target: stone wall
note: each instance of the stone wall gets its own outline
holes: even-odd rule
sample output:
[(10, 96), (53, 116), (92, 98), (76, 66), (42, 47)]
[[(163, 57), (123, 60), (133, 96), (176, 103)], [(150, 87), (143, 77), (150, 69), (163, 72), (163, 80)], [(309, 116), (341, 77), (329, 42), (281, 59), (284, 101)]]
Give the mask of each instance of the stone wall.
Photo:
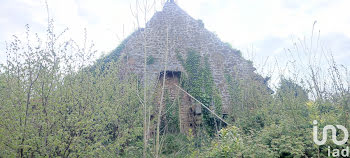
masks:
[[(263, 78), (255, 73), (255, 69), (250, 62), (241, 57), (239, 52), (233, 49), (227, 44), (223, 42), (213, 33), (207, 30), (201, 20), (195, 20), (173, 2), (167, 2), (162, 11), (156, 12), (147, 24), (145, 28), (137, 31), (125, 42), (125, 46), (121, 53), (121, 59), (125, 64), (124, 70), (130, 72), (138, 74), (143, 81), (155, 86), (159, 80), (159, 74), (164, 70), (166, 53), (168, 54), (167, 71), (173, 71), (186, 73), (177, 58), (177, 52), (185, 57), (190, 50), (198, 52), (203, 56), (208, 55), (214, 81), (216, 86), (220, 91), (223, 103), (223, 113), (231, 113), (229, 94), (225, 78), (225, 74), (229, 74), (236, 79), (253, 80), (263, 85)], [(182, 105), (180, 109), (180, 113), (183, 117), (180, 122), (187, 124), (191, 122), (187, 116), (193, 114), (190, 110), (191, 105)], [(147, 65), (147, 77), (143, 79), (144, 67), (144, 52), (147, 53), (148, 58), (153, 58), (154, 62)], [(185, 104), (191, 104), (185, 101)], [(187, 125), (185, 125), (187, 130)]]

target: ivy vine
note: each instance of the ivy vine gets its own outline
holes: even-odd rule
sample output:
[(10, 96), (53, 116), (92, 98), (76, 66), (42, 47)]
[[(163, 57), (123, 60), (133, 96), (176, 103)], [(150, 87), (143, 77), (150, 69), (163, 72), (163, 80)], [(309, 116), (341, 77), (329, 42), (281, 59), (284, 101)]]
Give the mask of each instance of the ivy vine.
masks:
[[(207, 106), (215, 111), (218, 115), (222, 115), (222, 110), (221, 106), (222, 106), (221, 98), (219, 92), (215, 86), (214, 82), (211, 67), (210, 69), (209, 57), (207, 56), (202, 57), (200, 54), (194, 51), (189, 51), (185, 60), (178, 52), (177, 57), (180, 62), (186, 71), (186, 75), (181, 75), (181, 86), (189, 93), (194, 97)], [(213, 135), (218, 128), (219, 121), (206, 109), (202, 107), (202, 117), (203, 119), (202, 124), (210, 135)]]

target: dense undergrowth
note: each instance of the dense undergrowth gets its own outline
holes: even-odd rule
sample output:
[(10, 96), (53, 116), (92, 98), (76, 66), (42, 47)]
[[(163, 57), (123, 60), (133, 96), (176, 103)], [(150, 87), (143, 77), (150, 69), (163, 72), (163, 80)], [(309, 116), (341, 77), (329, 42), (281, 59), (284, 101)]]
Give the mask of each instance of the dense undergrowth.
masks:
[[(5, 51), (8, 55), (7, 62), (1, 66), (0, 83), (0, 157), (141, 157), (143, 146), (143, 125), (142, 110), (143, 102), (139, 94), (143, 91), (138, 79), (131, 74), (127, 75), (118, 71), (120, 64), (109, 59), (104, 65), (94, 61), (91, 56), (95, 53), (93, 46), (88, 47), (86, 43), (81, 47), (73, 41), (59, 40), (60, 35), (54, 34), (52, 23), (49, 23), (47, 40), (43, 41), (36, 36), (32, 41), (30, 30), (27, 26), (27, 39), (14, 38)], [(180, 134), (178, 128), (178, 109), (173, 107), (169, 99), (165, 99), (167, 110), (166, 117), (162, 125), (161, 141), (161, 157), (327, 157), (327, 146), (334, 148), (345, 148), (347, 144), (340, 146), (336, 146), (329, 140), (325, 145), (317, 146), (312, 140), (312, 134), (313, 120), (318, 120), (320, 129), (329, 124), (341, 124), (349, 128), (350, 98), (347, 69), (341, 69), (332, 60), (328, 70), (330, 75), (326, 77), (327, 81), (323, 82), (317, 66), (311, 65), (304, 73), (311, 76), (304, 79), (303, 84), (297, 78), (287, 77), (280, 75), (281, 80), (273, 96), (260, 90), (255, 82), (247, 80), (236, 80), (231, 75), (226, 75), (226, 81), (229, 85), (232, 112), (224, 117), (221, 112), (221, 99), (217, 89), (214, 85), (207, 57), (201, 57), (197, 52), (189, 51), (186, 57), (178, 56), (188, 74), (181, 77), (181, 86), (187, 91), (203, 103), (212, 107), (220, 116), (225, 118), (229, 125), (225, 125), (207, 110), (203, 110), (203, 121), (199, 132), (195, 133), (189, 131), (187, 135)], [(147, 152), (147, 157), (153, 157), (155, 141), (153, 137), (149, 137)]]

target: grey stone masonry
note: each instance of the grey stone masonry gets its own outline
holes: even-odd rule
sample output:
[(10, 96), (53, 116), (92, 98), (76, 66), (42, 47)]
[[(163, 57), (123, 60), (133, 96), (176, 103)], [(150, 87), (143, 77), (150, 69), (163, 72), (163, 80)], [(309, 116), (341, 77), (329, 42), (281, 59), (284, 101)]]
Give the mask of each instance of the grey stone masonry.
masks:
[[(185, 58), (189, 51), (199, 52), (203, 56), (208, 55), (210, 64), (214, 81), (221, 94), (223, 105), (223, 113), (231, 113), (230, 101), (227, 82), (225, 78), (225, 74), (230, 74), (235, 80), (251, 80), (268, 88), (263, 82), (263, 78), (259, 75), (255, 73), (255, 69), (250, 61), (244, 59), (237, 50), (233, 49), (227, 44), (223, 42), (213, 33), (207, 30), (201, 20), (197, 20), (191, 17), (174, 2), (171, 0), (164, 4), (163, 10), (155, 13), (153, 17), (149, 20), (144, 28), (139, 30), (132, 34), (124, 44), (126, 46), (120, 51), (121, 55), (120, 59), (126, 64), (123, 70), (137, 74), (142, 78), (143, 82), (148, 82), (153, 83), (158, 81), (160, 72), (164, 72), (164, 66), (167, 65), (167, 71), (186, 73), (177, 58), (177, 52)], [(147, 64), (147, 79), (143, 78), (144, 71), (145, 51), (148, 58), (154, 62)], [(188, 107), (179, 110), (182, 113), (188, 113)], [(165, 56), (168, 53), (168, 59), (165, 64)]]

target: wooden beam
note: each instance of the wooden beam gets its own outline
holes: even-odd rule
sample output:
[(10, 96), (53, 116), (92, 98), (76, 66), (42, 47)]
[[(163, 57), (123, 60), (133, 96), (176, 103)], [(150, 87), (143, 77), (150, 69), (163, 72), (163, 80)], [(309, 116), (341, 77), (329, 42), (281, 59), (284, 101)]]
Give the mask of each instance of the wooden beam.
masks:
[(219, 119), (223, 122), (228, 125), (231, 125), (224, 120), (224, 119), (219, 116), (213, 111), (206, 106), (190, 94), (177, 85), (175, 83), (176, 88), (177, 87), (182, 91), (188, 95), (203, 106), (205, 108), (209, 111)]

